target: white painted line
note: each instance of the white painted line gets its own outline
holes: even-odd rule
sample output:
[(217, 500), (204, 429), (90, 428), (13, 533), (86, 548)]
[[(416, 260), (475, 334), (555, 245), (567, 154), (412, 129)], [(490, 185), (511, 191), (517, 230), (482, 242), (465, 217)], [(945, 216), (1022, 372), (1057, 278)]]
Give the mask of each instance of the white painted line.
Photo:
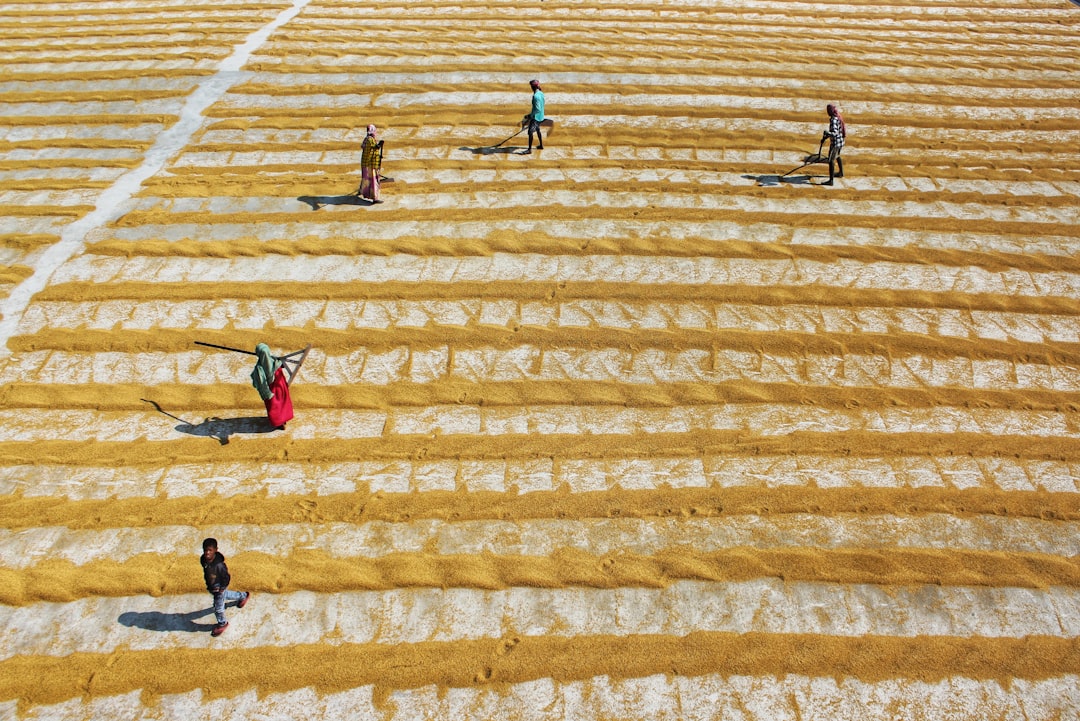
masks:
[(161, 170), (169, 159), (181, 152), (205, 121), (203, 112), (222, 97), (234, 85), (247, 77), (239, 71), (254, 51), (260, 47), (275, 30), (295, 17), (309, 4), (310, 0), (293, 0), (292, 5), (283, 11), (269, 24), (252, 34), (223, 61), (214, 75), (201, 80), (181, 110), (179, 121), (160, 135), (148, 151), (141, 165), (123, 175), (100, 195), (93, 211), (62, 229), (60, 240), (43, 252), (37, 261), (34, 273), (14, 288), (0, 303), (0, 357), (8, 356), (7, 342), (14, 333), (22, 316), (34, 295), (44, 289), (58, 268), (85, 248), (87, 234), (121, 216), (126, 210), (125, 205), (135, 194), (143, 182)]

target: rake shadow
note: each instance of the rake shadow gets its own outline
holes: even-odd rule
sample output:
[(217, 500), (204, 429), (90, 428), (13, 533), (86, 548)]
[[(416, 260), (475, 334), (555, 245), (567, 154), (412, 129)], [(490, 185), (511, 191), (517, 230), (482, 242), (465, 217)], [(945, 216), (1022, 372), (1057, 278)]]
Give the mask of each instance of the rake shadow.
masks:
[[(212, 630), (216, 622), (213, 618), (213, 607), (187, 613), (164, 613), (155, 611), (143, 612), (124, 612), (117, 619), (121, 625), (152, 631), (165, 632), (208, 632)], [(195, 623), (196, 619), (210, 615), (213, 623)]]

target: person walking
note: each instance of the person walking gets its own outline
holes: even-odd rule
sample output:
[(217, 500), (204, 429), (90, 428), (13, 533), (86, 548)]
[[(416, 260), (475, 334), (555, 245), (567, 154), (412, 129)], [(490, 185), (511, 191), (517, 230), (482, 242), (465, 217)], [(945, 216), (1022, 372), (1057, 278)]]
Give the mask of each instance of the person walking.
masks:
[(279, 430), (284, 430), (286, 423), (294, 417), (288, 381), (282, 361), (272, 354), (268, 345), (260, 343), (255, 347), (256, 364), (251, 373), (252, 385), (258, 392), (264, 403), (271, 426)]
[(828, 158), (829, 164), (829, 180), (821, 184), (829, 186), (833, 185), (834, 177), (844, 177), (843, 164), (840, 155), (846, 141), (846, 127), (838, 106), (834, 104), (828, 104), (826, 109), (829, 117), (829, 124), (822, 137), (822, 142), (830, 139), (830, 146)]
[(216, 624), (210, 632), (213, 637), (220, 636), (229, 625), (224, 612), (226, 602), (237, 601), (237, 608), (244, 608), (250, 599), (252, 593), (227, 590), (231, 579), (224, 557), (218, 550), (218, 541), (213, 538), (205, 538), (202, 544), (203, 552), (200, 559), (203, 570), (206, 587), (213, 597), (213, 608), (216, 619)]
[(375, 125), (369, 124), (367, 128), (367, 133), (362, 145), (361, 168), (362, 177), (358, 195), (374, 204), (383, 202), (380, 198), (380, 189), (379, 172), (381, 167), (383, 148), (383, 140), (377, 140), (377, 130)]
[(522, 152), (528, 154), (532, 153), (533, 136), (535, 132), (538, 143), (538, 149), (542, 150), (544, 146), (540, 128), (545, 119), (544, 111), (545, 101), (539, 80), (533, 79), (529, 84), (532, 91), (531, 109), (523, 119), (523, 124), (527, 124), (528, 132), (528, 149)]

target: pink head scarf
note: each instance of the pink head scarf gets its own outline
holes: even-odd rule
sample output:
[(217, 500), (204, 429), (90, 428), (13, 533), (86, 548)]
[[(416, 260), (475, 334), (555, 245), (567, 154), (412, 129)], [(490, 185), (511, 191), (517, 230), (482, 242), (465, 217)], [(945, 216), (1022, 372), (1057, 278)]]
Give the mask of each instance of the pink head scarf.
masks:
[(841, 135), (846, 138), (846, 127), (838, 105), (834, 104), (827, 104), (827, 112), (829, 116), (838, 118), (840, 126)]
[(368, 124), (367, 127), (366, 132), (367, 130), (367, 135), (371, 136), (375, 136), (376, 134), (376, 126), (372, 124)]

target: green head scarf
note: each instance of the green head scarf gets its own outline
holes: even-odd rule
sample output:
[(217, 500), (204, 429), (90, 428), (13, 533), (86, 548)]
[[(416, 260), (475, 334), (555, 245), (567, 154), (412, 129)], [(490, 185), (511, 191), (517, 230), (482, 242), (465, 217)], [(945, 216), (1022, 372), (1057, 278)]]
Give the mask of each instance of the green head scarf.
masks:
[(256, 365), (251, 374), (252, 384), (264, 401), (268, 400), (274, 396), (269, 386), (277, 371), (282, 366), (281, 362), (271, 354), (270, 347), (263, 343), (259, 343), (255, 349), (257, 357)]

